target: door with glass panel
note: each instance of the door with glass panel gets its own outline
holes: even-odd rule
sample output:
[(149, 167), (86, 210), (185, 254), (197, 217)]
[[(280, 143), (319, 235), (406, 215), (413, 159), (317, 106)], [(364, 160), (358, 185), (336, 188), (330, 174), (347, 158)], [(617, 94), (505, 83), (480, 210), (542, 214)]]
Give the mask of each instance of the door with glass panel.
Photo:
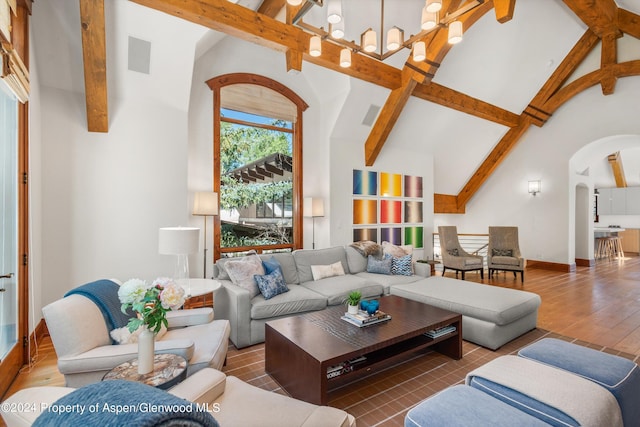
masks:
[(14, 97), (6, 92), (3, 87), (0, 87), (0, 354), (1, 372), (6, 373), (8, 359), (16, 359), (9, 356), (19, 351), (18, 342), (18, 273), (18, 155), (17, 117), (18, 105)]

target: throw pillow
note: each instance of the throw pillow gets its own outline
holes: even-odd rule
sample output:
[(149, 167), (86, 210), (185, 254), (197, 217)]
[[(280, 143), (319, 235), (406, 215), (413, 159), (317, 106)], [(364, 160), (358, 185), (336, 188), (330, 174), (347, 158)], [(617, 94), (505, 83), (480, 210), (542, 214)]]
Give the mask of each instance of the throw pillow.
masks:
[(369, 254), (367, 264), (367, 272), (380, 274), (391, 275), (392, 262), (393, 257), (386, 255), (381, 259), (379, 259)]
[(338, 262), (328, 265), (311, 265), (312, 276), (314, 280), (318, 280), (331, 277), (345, 275), (344, 269), (341, 262), (337, 261)]
[(401, 246), (395, 245), (387, 241), (383, 241), (382, 244), (383, 253), (388, 254), (394, 257), (401, 257), (407, 255), (412, 254), (413, 249), (412, 245), (403, 245)]
[(252, 298), (259, 294), (260, 292), (254, 277), (256, 275), (264, 275), (265, 273), (262, 261), (258, 255), (253, 254), (236, 260), (231, 260), (225, 263), (225, 268), (232, 282), (236, 285), (248, 290), (251, 298)]
[(412, 255), (411, 254), (401, 257), (392, 257), (391, 273), (394, 275), (401, 275), (410, 276), (413, 274), (412, 267)]
[[(119, 328), (113, 329), (110, 333), (111, 338), (119, 344), (125, 344), (136, 343), (138, 342), (138, 338), (143, 328), (140, 327), (133, 332), (134, 333), (129, 332), (128, 327), (126, 326)], [(156, 339), (159, 339), (166, 334), (167, 328), (162, 324), (160, 331), (156, 335)]]
[(497, 249), (493, 248), (492, 251), (492, 256), (502, 256), (513, 257), (513, 250), (511, 249)]
[(455, 248), (453, 249), (447, 250), (448, 254), (454, 256), (459, 256), (459, 252), (457, 248)]
[(281, 274), (282, 273), (281, 266), (279, 262), (272, 256), (271, 258), (267, 260), (263, 260), (262, 263), (266, 274), (270, 274), (271, 273), (275, 270), (280, 270)]
[(275, 296), (289, 291), (282, 274), (280, 268), (275, 268), (272, 272), (262, 276), (258, 275), (254, 276), (259, 289), (265, 300), (271, 299)]

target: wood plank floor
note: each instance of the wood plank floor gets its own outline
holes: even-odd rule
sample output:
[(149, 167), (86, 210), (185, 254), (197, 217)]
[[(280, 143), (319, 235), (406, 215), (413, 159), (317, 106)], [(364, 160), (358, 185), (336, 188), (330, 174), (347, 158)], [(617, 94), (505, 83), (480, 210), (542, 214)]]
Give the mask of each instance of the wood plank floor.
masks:
[[(466, 275), (467, 280), (534, 292), (541, 296), (542, 302), (539, 312), (537, 337), (550, 331), (557, 334), (593, 344), (597, 347), (608, 347), (617, 351), (634, 355), (640, 354), (640, 257), (635, 256), (619, 260), (599, 261), (594, 268), (579, 267), (575, 272), (563, 273), (533, 269), (526, 270), (524, 285), (510, 273), (500, 273), (489, 279), (480, 280), (479, 274), (471, 273)], [(515, 343), (506, 346), (497, 353), (465, 342), (463, 362), (449, 363), (446, 372), (441, 369), (448, 360), (438, 354), (410, 364), (397, 375), (406, 375), (406, 380), (395, 386), (389, 392), (382, 384), (377, 396), (388, 401), (390, 393), (401, 396), (384, 411), (372, 406), (375, 395), (363, 397), (361, 388), (357, 393), (349, 393), (332, 398), (331, 405), (343, 408), (358, 415), (358, 425), (399, 425), (405, 411), (419, 398), (412, 380), (416, 373), (429, 379), (432, 388), (438, 388), (458, 382), (465, 372), (499, 354), (508, 354), (520, 345)], [(48, 336), (40, 345), (33, 366), (26, 366), (12, 384), (4, 398), (23, 388), (42, 385), (64, 385), (63, 377), (57, 372), (55, 352)], [(228, 373), (249, 381), (254, 385), (277, 392), (284, 393), (264, 371), (264, 345), (259, 345), (239, 350), (231, 348), (229, 354), (229, 362), (224, 370)], [(455, 277), (454, 273), (447, 273), (447, 277)]]

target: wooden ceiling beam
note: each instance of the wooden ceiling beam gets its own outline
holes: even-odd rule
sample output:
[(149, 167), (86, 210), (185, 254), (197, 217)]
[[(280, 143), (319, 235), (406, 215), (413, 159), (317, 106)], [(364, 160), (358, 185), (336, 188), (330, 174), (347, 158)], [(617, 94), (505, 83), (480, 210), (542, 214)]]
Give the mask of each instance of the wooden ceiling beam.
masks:
[(510, 21), (513, 17), (515, 6), (516, 0), (493, 0), (496, 17), (498, 22), (503, 23)]
[(618, 7), (614, 0), (563, 0), (566, 5), (600, 38), (609, 33), (618, 31)]
[(615, 32), (610, 32), (602, 36), (601, 51), (601, 69), (603, 72), (603, 77), (600, 82), (603, 95), (610, 95), (614, 93), (617, 78), (614, 72), (614, 67), (617, 62), (617, 36)]
[(627, 184), (623, 166), (621, 157), (619, 151), (608, 156), (608, 161), (612, 169), (613, 174), (618, 188), (622, 188), (627, 187)]
[(413, 91), (412, 95), (424, 100), (468, 114), (500, 124), (506, 126), (511, 127), (516, 126), (519, 122), (519, 115), (446, 87), (440, 85), (436, 83), (432, 82), (427, 85), (417, 85)]
[(225, 0), (130, 0), (133, 2), (163, 12), (252, 43), (278, 51), (285, 52), (290, 49), (301, 52), (305, 61), (393, 90), (401, 86), (401, 72), (396, 68), (387, 65), (365, 55), (353, 55), (351, 68), (343, 68), (339, 66), (340, 46), (326, 41), (322, 41), (322, 55), (314, 58), (308, 54), (308, 46), (311, 35), (300, 29)]
[(286, 0), (264, 0), (261, 4), (257, 10), (257, 12), (270, 17), (271, 18), (275, 18), (286, 5)]
[(623, 9), (618, 9), (618, 25), (621, 31), (634, 37), (640, 40), (640, 15), (633, 13)]
[(82, 38), (84, 71), (87, 124), (89, 132), (108, 132), (109, 123), (108, 116), (108, 100), (106, 66), (106, 43), (104, 9), (104, 0), (79, 0)]

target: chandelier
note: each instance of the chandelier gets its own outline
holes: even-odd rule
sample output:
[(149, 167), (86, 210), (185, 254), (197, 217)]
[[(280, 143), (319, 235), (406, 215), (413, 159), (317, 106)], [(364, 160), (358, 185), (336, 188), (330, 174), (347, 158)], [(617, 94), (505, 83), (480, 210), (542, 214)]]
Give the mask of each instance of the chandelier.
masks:
[[(426, 47), (425, 42), (421, 40), (427, 34), (439, 28), (448, 28), (448, 42), (455, 45), (463, 40), (463, 25), (459, 17), (483, 4), (486, 0), (476, 0), (469, 2), (455, 11), (442, 16), (442, 0), (426, 0), (421, 12), (415, 14), (421, 16), (420, 22), (416, 21), (416, 27), (417, 33), (405, 40), (404, 30), (398, 26), (394, 26), (387, 31), (385, 45), (382, 35), (377, 33), (371, 26), (360, 35), (360, 43), (345, 40), (345, 29), (349, 24), (343, 13), (343, 3), (350, 0), (286, 0), (290, 6), (301, 6), (298, 12), (292, 20), (293, 24), (312, 34), (309, 45), (309, 54), (315, 57), (322, 56), (322, 40), (327, 40), (342, 47), (340, 54), (340, 67), (350, 67), (352, 53), (364, 54), (376, 59), (382, 61), (406, 48), (413, 51), (413, 61), (420, 62), (426, 60)], [(313, 6), (326, 7), (326, 16), (327, 28), (315, 26), (303, 21), (303, 17)], [(385, 0), (380, 0), (380, 33), (384, 30)], [(386, 46), (386, 52), (383, 47)]]

